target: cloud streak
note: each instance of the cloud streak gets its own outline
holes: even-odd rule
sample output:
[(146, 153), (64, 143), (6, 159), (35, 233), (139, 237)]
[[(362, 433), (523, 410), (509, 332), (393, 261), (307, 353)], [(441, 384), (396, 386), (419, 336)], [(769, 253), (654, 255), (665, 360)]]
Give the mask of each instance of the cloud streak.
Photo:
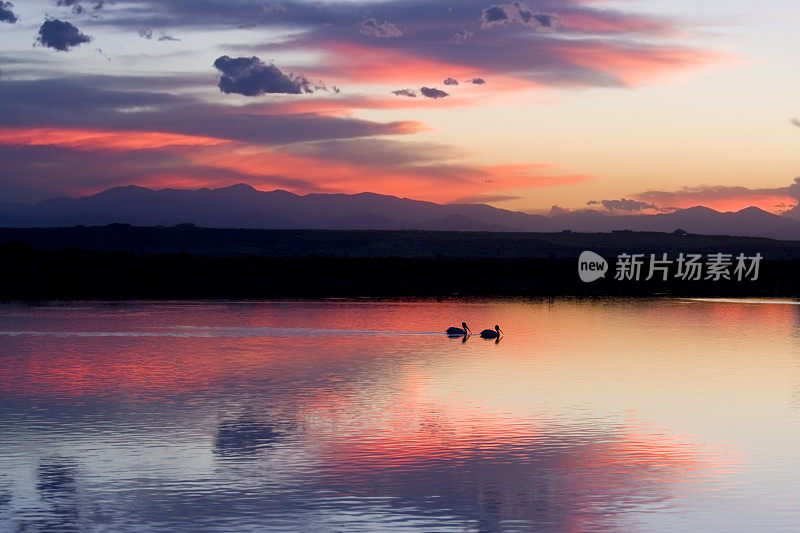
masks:
[(76, 129), (48, 128), (0, 128), (0, 144), (9, 145), (32, 146), (54, 146), (93, 151), (98, 150), (113, 150), (125, 151), (163, 148), (177, 146), (215, 146), (225, 143), (225, 140), (211, 137), (192, 136), (151, 131), (111, 131)]
[[(755, 206), (768, 211), (777, 212), (782, 212), (800, 203), (800, 178), (796, 178), (793, 182), (786, 186), (770, 188), (752, 188), (737, 186), (710, 186), (686, 187), (673, 191), (651, 190), (632, 195), (636, 200), (654, 205), (660, 210), (671, 210), (699, 206), (704, 206), (723, 211), (736, 211), (751, 206)], [(790, 214), (800, 217), (800, 210), (792, 209)]]
[(257, 105), (233, 106), (214, 104), (175, 94), (175, 89), (193, 85), (194, 79), (182, 80), (178, 78), (124, 78), (93, 76), (80, 76), (75, 78), (5, 81), (0, 82), (0, 100), (8, 105), (0, 116), (0, 126), (28, 128), (33, 127), (52, 127), (75, 129), (158, 131), (176, 134), (218, 138), (253, 143), (280, 144), (319, 140), (410, 134), (423, 130), (424, 124), (414, 121), (377, 122), (343, 116), (324, 115), (300, 108), (286, 110), (286, 102), (261, 102)]

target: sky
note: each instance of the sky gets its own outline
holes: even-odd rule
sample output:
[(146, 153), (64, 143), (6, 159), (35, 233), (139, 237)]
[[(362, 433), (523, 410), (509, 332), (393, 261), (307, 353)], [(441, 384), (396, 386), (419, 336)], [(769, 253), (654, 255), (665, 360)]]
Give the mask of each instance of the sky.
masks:
[(754, 205), (776, 213), (799, 214), (800, 176), (800, 72), (790, 51), (800, 49), (800, 3), (782, 0), (761, 4), (736, 0), (662, 0), (420, 1), (118, 0), (19, 0), (0, 4), (0, 202), (31, 203), (55, 196), (80, 196), (131, 183), (152, 188), (198, 188), (247, 183), (261, 190), (285, 189), (299, 194), (372, 192), (444, 203), (477, 202), (528, 212), (593, 209), (621, 214), (666, 212), (699, 204), (725, 211)]

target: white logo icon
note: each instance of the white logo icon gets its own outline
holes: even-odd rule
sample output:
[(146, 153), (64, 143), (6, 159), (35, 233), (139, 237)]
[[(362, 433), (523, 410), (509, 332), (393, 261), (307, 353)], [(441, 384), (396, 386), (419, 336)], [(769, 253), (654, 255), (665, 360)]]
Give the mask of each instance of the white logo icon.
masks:
[(578, 271), (580, 278), (583, 282), (590, 283), (595, 281), (600, 278), (604, 277), (609, 267), (607, 261), (599, 255), (590, 251), (584, 251), (580, 255), (578, 263)]

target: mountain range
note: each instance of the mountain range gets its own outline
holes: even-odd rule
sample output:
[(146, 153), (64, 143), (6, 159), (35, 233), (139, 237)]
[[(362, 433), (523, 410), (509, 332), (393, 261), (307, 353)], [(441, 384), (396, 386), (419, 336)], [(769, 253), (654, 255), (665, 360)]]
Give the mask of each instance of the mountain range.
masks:
[(94, 195), (77, 198), (54, 198), (32, 205), (0, 203), (0, 227), (45, 227), (126, 223), (139, 226), (169, 226), (188, 222), (205, 227), (271, 229), (411, 230), (525, 232), (555, 232), (567, 230), (578, 232), (607, 232), (623, 230), (665, 232), (680, 230), (695, 234), (748, 236), (800, 241), (800, 221), (751, 207), (735, 212), (720, 212), (701, 206), (655, 215), (617, 215), (588, 210), (562, 213), (555, 216), (545, 216), (501, 209), (482, 204), (440, 204), (371, 193), (351, 194), (316, 194), (298, 195), (283, 190), (259, 191), (248, 185), (240, 184), (223, 188), (191, 190), (177, 189), (155, 190), (137, 186), (116, 187)]

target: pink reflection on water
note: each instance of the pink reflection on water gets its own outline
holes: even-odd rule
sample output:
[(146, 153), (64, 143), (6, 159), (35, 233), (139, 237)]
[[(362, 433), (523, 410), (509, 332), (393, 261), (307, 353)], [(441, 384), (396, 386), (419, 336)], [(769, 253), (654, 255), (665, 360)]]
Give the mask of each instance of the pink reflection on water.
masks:
[[(483, 521), (485, 531), (499, 530), (506, 521), (533, 523), (550, 530), (625, 529), (624, 512), (668, 508), (675, 500), (703, 492), (739, 470), (743, 454), (697, 431), (679, 430), (665, 420), (674, 415), (687, 420), (700, 403), (748, 383), (757, 391), (792, 363), (771, 354), (775, 347), (792, 347), (797, 310), (789, 306), (749, 306), (671, 301), (652, 306), (634, 302), (570, 302), (542, 303), (477, 301), (473, 302), (369, 302), (181, 305), (177, 304), (94, 307), (84, 310), (20, 310), (2, 326), (7, 331), (36, 331), (40, 334), (0, 334), (0, 404), (21, 406), (38, 401), (60, 404), (67, 419), (72, 404), (150, 402), (163, 414), (165, 427), (181, 427), (185, 418), (204, 421), (215, 468), (245, 464), (257, 475), (271, 475), (276, 455), (285, 453), (287, 483), (305, 483), (339, 497), (394, 498), (416, 508), (446, 510), (463, 519)], [(465, 343), (444, 337), (443, 329), (465, 320), (476, 330), (497, 321), (508, 335), (499, 346), (473, 337)], [(762, 396), (742, 393), (743, 401), (756, 404)], [(187, 399), (201, 401), (174, 408), (163, 406)], [(736, 415), (734, 405), (720, 417)], [(708, 339), (712, 326), (720, 337)]]

